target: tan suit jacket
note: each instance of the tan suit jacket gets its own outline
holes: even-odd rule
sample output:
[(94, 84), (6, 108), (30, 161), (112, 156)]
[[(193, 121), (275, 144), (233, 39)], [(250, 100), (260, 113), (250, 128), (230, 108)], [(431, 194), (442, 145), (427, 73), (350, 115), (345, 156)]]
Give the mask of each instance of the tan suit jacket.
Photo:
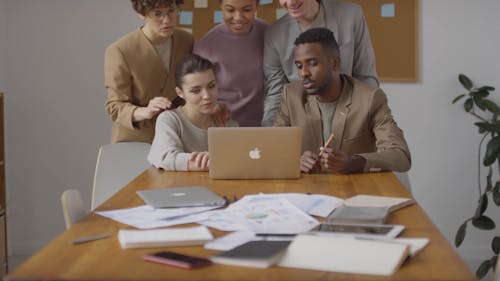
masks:
[(168, 74), (154, 47), (141, 30), (137, 29), (126, 35), (106, 48), (104, 69), (105, 77), (105, 84), (108, 94), (106, 109), (112, 121), (111, 142), (134, 141), (151, 143), (153, 139), (156, 118), (135, 123), (132, 122), (132, 114), (137, 107), (146, 107), (151, 99), (158, 96), (163, 96), (173, 100), (177, 98), (175, 91), (174, 69), (177, 62), (192, 51), (193, 43), (192, 35), (180, 29), (175, 29), (172, 38), (172, 50), (170, 62), (170, 70)]
[[(360, 155), (366, 159), (365, 172), (388, 170), (403, 172), (409, 170), (411, 163), (410, 153), (402, 132), (392, 117), (386, 96), (383, 91), (363, 83), (351, 77), (342, 75), (343, 87), (341, 94), (338, 100), (332, 126), (332, 131), (335, 136), (332, 146), (351, 155)], [(274, 124), (276, 126), (297, 126), (302, 128), (302, 152), (307, 151), (318, 152), (319, 148), (324, 145), (321, 114), (316, 97), (305, 92), (300, 82), (285, 84), (280, 106), (280, 111)]]

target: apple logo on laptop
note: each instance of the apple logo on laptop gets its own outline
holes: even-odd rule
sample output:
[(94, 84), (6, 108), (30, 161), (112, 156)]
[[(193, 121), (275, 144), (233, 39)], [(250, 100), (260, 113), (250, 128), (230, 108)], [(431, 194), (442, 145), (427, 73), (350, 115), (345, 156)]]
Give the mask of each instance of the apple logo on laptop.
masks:
[(257, 160), (261, 158), (260, 151), (258, 148), (255, 148), (249, 152), (249, 157), (254, 160)]

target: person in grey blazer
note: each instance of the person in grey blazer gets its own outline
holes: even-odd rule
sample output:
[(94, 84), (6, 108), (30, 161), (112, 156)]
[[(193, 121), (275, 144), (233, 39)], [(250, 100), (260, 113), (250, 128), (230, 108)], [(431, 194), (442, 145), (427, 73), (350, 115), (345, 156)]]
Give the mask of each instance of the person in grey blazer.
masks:
[(392, 171), (405, 172), (411, 167), (411, 156), (402, 131), (397, 125), (393, 118), (384, 93), (381, 89), (367, 84), (340, 72), (341, 54), (332, 31), (325, 28), (312, 28), (298, 36), (295, 42), (294, 61), (301, 80), (284, 85), (279, 114), (275, 121), (274, 126), (297, 126), (302, 128), (302, 144), (301, 171), (306, 172), (314, 172), (321, 169), (333, 172), (351, 173), (364, 172)]
[(287, 9), (288, 13), (266, 29), (264, 41), (264, 60), (265, 88), (263, 126), (271, 126), (278, 111), (283, 85), (300, 79), (295, 71), (293, 52), (295, 38), (302, 32), (311, 28), (320, 27), (327, 28), (334, 32), (340, 48), (341, 58), (340, 72), (354, 77), (373, 86), (378, 86), (378, 80), (375, 65), (375, 59), (368, 30), (361, 7), (357, 4), (332, 0), (279, 0), (282, 7)]

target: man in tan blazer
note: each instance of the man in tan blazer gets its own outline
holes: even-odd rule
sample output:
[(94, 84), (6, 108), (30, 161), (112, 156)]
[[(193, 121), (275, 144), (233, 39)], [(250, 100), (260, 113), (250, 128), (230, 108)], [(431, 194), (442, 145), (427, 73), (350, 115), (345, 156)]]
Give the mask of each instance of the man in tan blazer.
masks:
[(131, 32), (112, 44), (106, 49), (104, 70), (105, 76), (105, 84), (108, 94), (106, 109), (112, 121), (111, 142), (135, 141), (151, 143), (154, 136), (155, 122), (157, 115), (165, 109), (175, 107), (181, 102), (177, 97), (175, 90), (174, 68), (177, 62), (184, 57), (192, 52), (193, 42), (192, 35), (175, 27), (178, 21), (179, 5), (184, 1), (178, 0), (163, 1), (157, 0), (131, 0), (134, 9), (145, 21), (145, 25)]
[[(324, 28), (313, 28), (299, 35), (295, 42), (294, 59), (301, 81), (287, 84), (284, 86), (279, 113), (275, 121), (274, 126), (297, 126), (302, 128), (302, 144), (301, 171), (306, 172), (314, 172), (321, 168), (344, 173), (385, 171), (389, 170), (403, 172), (409, 170), (411, 163), (411, 157), (402, 130), (398, 127), (391, 114), (386, 97), (381, 89), (370, 86), (351, 77), (339, 73), (340, 60), (339, 49), (332, 31)], [(332, 134), (334, 140), (328, 145), (324, 145)]]

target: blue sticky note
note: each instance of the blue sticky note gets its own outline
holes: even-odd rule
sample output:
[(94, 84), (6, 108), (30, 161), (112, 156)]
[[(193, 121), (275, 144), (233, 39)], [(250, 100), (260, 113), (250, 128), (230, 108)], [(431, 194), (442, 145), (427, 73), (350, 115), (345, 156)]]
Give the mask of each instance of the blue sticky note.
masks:
[(262, 5), (272, 4), (273, 2), (273, 0), (260, 0), (259, 4)]
[(223, 22), (223, 18), (222, 11), (214, 11), (213, 18), (214, 23), (221, 23)]
[(381, 17), (388, 18), (396, 17), (395, 16), (395, 4), (393, 3), (386, 3), (381, 5)]
[(179, 24), (182, 25), (192, 25), (193, 23), (193, 12), (191, 11), (181, 11), (179, 18)]

